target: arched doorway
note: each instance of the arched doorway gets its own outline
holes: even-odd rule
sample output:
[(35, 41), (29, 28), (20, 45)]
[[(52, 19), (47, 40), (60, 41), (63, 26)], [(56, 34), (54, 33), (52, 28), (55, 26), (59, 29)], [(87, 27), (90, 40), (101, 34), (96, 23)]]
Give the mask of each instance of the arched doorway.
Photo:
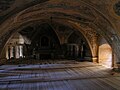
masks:
[(99, 47), (98, 54), (99, 58), (98, 56), (99, 60), (98, 58), (100, 64), (105, 65), (103, 66), (110, 67), (108, 68), (114, 67), (114, 62), (113, 58), (114, 60), (113, 52), (111, 47), (104, 38), (100, 37), (99, 38)]

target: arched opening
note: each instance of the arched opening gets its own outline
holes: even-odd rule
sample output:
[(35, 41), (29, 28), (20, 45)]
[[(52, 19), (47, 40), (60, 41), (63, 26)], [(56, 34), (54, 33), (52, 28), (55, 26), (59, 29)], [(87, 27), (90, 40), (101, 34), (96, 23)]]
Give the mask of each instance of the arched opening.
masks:
[[(66, 25), (66, 26), (59, 23), (56, 23), (56, 27), (52, 26), (52, 27), (47, 23), (40, 23), (42, 24), (37, 24), (29, 26), (26, 27), (19, 31), (14, 35), (13, 36), (6, 45), (7, 47), (9, 43), (13, 43), (10, 41), (13, 40), (14, 42), (14, 47), (17, 47), (14, 49), (10, 49), (9, 47), (6, 53), (9, 52), (6, 56), (10, 63), (11, 60), (11, 65), (14, 60), (14, 62), (16, 61), (20, 59), (22, 60), (22, 59), (24, 60), (18, 63), (27, 63), (25, 62), (26, 58), (28, 60), (33, 59), (35, 63), (35, 59), (37, 62), (37, 63), (46, 60), (52, 60), (54, 59), (63, 60), (65, 59), (81, 61), (92, 61), (92, 56), (90, 48), (88, 44), (88, 43), (84, 37), (79, 31), (75, 30), (70, 27)], [(14, 50), (15, 54), (16, 55), (12, 55), (12, 57), (10, 57), (10, 53), (11, 54), (10, 50)], [(15, 40), (15, 36), (17, 36), (20, 38), (16, 38), (16, 42)], [(12, 44), (11, 47), (13, 46)], [(19, 47), (16, 46), (18, 45)], [(13, 52), (11, 53), (14, 54)], [(15, 60), (16, 58), (17, 60)]]
[(98, 53), (99, 59), (98, 59), (100, 64), (105, 65), (103, 66), (110, 67), (108, 68), (114, 67), (114, 62), (113, 58), (114, 60), (112, 48), (111, 47), (103, 37), (99, 37), (99, 48)]
[(92, 61), (92, 54), (89, 46), (88, 43), (85, 38), (80, 32), (77, 31), (73, 32), (68, 38), (68, 39), (67, 43), (68, 41), (67, 45), (69, 46), (68, 51), (67, 57), (78, 58), (78, 60), (83, 61)]

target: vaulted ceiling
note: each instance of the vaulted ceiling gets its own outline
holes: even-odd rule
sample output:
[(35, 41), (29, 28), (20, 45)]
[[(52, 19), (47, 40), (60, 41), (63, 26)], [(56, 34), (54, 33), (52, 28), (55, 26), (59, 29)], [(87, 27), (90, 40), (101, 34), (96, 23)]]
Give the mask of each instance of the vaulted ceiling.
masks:
[[(80, 1), (84, 2), (90, 6), (96, 9), (107, 18), (113, 23), (118, 31), (119, 33), (120, 31), (119, 32), (120, 24), (120, 1), (118, 0), (69, 0), (69, 4), (71, 1), (74, 5), (74, 3), (72, 2), (77, 1), (79, 2)], [(24, 10), (24, 9), (36, 4), (41, 3), (43, 3), (49, 1), (54, 3), (55, 2), (56, 2), (56, 0), (0, 0), (0, 22), (3, 22), (6, 18), (10, 16), (14, 13), (16, 13), (22, 10)], [(62, 0), (57, 0), (57, 3), (58, 2), (62, 2)], [(63, 6), (65, 6), (64, 3)], [(76, 9), (75, 7), (74, 9)]]
[[(102, 35), (109, 43), (115, 50), (116, 54), (119, 52), (120, 48), (115, 46), (119, 46), (120, 45), (119, 41), (120, 41), (120, 2), (119, 0), (0, 0), (0, 45), (1, 47), (0, 48), (2, 48), (10, 37), (11, 35), (17, 31), (19, 31), (26, 27), (32, 25), (30, 24), (40, 23), (38, 24), (45, 22), (49, 23), (52, 21), (51, 20), (55, 23), (60, 23), (64, 25), (66, 25), (72, 28), (74, 28), (81, 32), (86, 38), (91, 45), (91, 48), (93, 48), (93, 42), (89, 42), (92, 41), (96, 41), (91, 37), (95, 37), (94, 38), (98, 35)], [(119, 57), (120, 59), (120, 55), (118, 55)]]

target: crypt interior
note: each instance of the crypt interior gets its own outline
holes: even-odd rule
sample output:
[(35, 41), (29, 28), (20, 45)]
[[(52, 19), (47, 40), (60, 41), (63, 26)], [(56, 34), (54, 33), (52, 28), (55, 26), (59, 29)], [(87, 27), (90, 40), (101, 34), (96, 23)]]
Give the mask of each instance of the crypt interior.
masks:
[(24, 90), (28, 89), (33, 90), (103, 90), (120, 90), (120, 53), (120, 1), (118, 0), (0, 0), (0, 90)]

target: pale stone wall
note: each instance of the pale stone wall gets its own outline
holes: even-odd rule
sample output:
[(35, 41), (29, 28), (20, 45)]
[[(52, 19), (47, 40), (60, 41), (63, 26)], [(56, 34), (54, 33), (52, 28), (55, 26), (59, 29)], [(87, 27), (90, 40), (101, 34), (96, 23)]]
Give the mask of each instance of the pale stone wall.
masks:
[(98, 54), (99, 58), (99, 63), (107, 67), (112, 67), (112, 50), (109, 44), (103, 39), (101, 39), (99, 43), (100, 43), (99, 47), (99, 51), (98, 53), (99, 55)]

